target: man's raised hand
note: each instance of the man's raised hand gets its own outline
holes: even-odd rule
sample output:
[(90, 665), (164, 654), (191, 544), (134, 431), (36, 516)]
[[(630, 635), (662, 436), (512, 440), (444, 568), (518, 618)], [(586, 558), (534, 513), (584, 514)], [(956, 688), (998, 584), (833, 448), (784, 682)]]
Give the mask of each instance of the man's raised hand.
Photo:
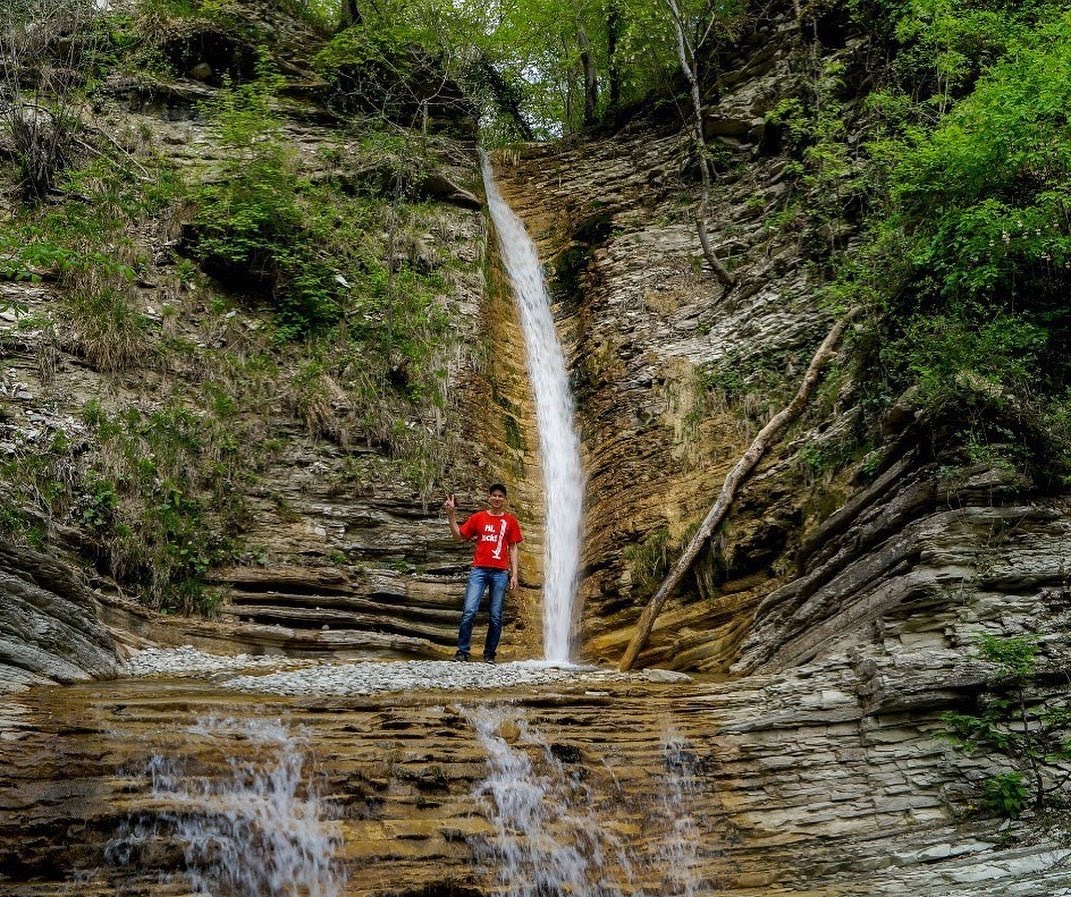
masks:
[(442, 506), (448, 515), (452, 515), (456, 509), (456, 501), (454, 493), (448, 493), (444, 501)]

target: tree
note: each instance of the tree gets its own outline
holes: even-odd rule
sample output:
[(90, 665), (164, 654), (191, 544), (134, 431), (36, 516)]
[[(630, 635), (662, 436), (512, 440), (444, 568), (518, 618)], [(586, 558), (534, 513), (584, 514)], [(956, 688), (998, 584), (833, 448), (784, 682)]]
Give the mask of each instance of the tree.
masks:
[(363, 17), (359, 6), (357, 0), (343, 0), (341, 7), (341, 12), (339, 26), (340, 31), (355, 25), (359, 25), (363, 23)]
[[(719, 7), (708, 8), (699, 16), (691, 20), (687, 19), (678, 0), (662, 0), (669, 12), (676, 40), (678, 58), (681, 70), (688, 84), (691, 107), (690, 133), (701, 178), (701, 193), (695, 216), (698, 234), (704, 256), (720, 282), (728, 291), (734, 284), (734, 280), (718, 256), (710, 240), (706, 222), (709, 210), (713, 174), (709, 150), (705, 140), (699, 61), (699, 52), (712, 36), (724, 24)], [(690, 27), (691, 22), (695, 22), (695, 29)]]

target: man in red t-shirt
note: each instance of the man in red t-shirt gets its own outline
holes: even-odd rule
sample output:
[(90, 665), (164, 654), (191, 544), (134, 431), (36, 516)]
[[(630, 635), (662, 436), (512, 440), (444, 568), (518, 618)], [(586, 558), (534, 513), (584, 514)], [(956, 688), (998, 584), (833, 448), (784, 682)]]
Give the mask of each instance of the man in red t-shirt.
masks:
[(464, 600), (464, 608), (459, 629), (458, 648), (453, 660), (466, 662), (469, 658), (473, 623), (485, 591), (490, 589), (489, 625), (483, 653), (484, 662), (494, 663), (501, 632), (506, 589), (513, 592), (518, 586), (518, 545), (523, 539), (517, 518), (505, 511), (507, 492), (505, 485), (494, 483), (489, 488), (488, 509), (476, 512), (459, 526), (456, 517), (456, 502), (453, 494), (448, 495), (443, 505), (454, 539), (461, 541), (476, 541), (475, 551)]

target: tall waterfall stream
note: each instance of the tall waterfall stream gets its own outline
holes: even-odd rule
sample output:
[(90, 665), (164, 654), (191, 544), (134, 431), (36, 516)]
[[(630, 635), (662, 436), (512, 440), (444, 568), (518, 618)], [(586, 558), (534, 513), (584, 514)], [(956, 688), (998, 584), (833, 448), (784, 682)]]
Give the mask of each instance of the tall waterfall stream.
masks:
[(545, 660), (557, 663), (569, 662), (582, 531), (584, 481), (580, 461), (580, 444), (574, 427), (573, 404), (564, 360), (536, 247), (519, 219), (503, 199), (495, 183), (489, 160), (485, 154), (482, 159), (484, 182), (490, 213), (498, 238), (501, 257), (513, 287), (525, 343), (527, 366), (535, 402), (545, 500), (543, 619)]

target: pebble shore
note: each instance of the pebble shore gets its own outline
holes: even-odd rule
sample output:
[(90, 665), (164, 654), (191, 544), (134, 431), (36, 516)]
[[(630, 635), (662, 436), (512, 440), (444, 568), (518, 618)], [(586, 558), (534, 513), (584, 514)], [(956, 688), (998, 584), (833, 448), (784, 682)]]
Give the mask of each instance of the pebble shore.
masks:
[(644, 670), (633, 674), (587, 667), (562, 667), (535, 661), (510, 662), (492, 665), (475, 660), (464, 663), (439, 661), (353, 662), (296, 660), (282, 657), (245, 655), (229, 656), (211, 654), (188, 646), (178, 648), (150, 648), (138, 652), (126, 661), (123, 671), (129, 677), (156, 676), (206, 677), (223, 687), (241, 692), (290, 696), (362, 696), (380, 693), (436, 690), (467, 691), (524, 688), (546, 685), (579, 685), (595, 689), (613, 682), (633, 681), (670, 683), (692, 681), (687, 675), (663, 670)]

